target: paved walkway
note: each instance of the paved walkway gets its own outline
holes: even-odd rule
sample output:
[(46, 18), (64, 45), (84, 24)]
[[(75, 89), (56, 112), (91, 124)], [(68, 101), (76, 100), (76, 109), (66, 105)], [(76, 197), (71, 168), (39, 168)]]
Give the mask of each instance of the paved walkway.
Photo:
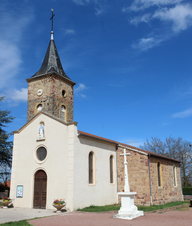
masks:
[[(166, 210), (162, 213), (145, 213), (145, 216), (141, 217), (131, 220), (126, 220), (113, 218), (113, 215), (118, 213), (114, 211), (110, 212), (96, 213), (74, 212), (62, 212), (64, 213), (59, 212), (55, 213), (55, 211), (51, 210), (30, 209), (16, 208), (10, 208), (8, 209), (0, 208), (0, 224), (3, 223), (13, 221), (18, 221), (26, 219), (31, 219), (38, 217), (44, 217), (39, 219), (31, 220), (28, 222), (35, 226), (63, 226), (61, 225), (68, 226), (120, 226), (118, 225), (125, 226), (161, 226), (187, 226), (192, 225), (192, 208), (186, 211), (180, 211)], [(50, 216), (46, 218), (45, 216)]]
[(0, 208), (0, 224), (7, 222), (14, 221), (18, 221), (26, 219), (32, 219), (38, 217), (43, 217), (47, 216), (58, 215), (58, 213), (56, 213), (52, 210), (37, 209), (33, 209), (17, 208)]
[(169, 211), (162, 213), (146, 213), (145, 216), (141, 217), (131, 220), (126, 220), (113, 218), (113, 214), (117, 212), (97, 213), (88, 213), (80, 212), (64, 213), (56, 216), (28, 221), (34, 226), (120, 226), (118, 225), (125, 226), (180, 226), (187, 226), (192, 225), (192, 211)]

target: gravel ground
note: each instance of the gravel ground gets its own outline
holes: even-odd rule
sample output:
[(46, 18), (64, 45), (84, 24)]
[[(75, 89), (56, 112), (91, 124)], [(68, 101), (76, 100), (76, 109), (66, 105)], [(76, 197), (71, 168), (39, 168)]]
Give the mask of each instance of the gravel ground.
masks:
[(192, 225), (192, 208), (188, 208), (190, 209), (186, 211), (178, 211), (174, 210), (162, 212), (161, 211), (153, 213), (145, 213), (145, 216), (130, 220), (119, 219), (113, 218), (113, 215), (117, 213), (117, 212), (94, 213), (75, 212), (69, 213), (62, 213), (56, 216), (38, 219), (29, 221), (29, 223), (35, 226), (63, 226), (61, 225), (68, 226), (120, 226), (118, 225), (125, 226), (167, 226), (165, 225), (172, 226), (187, 226)]

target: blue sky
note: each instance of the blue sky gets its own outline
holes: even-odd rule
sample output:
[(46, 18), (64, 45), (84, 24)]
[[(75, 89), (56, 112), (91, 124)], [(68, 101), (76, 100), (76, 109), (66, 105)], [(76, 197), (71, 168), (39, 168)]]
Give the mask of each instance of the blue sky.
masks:
[(15, 1), (7, 0), (1, 0), (0, 11), (0, 28), (1, 32), (0, 41), (0, 74), (1, 78), (0, 87), (0, 93), (8, 98), (1, 104), (1, 109), (8, 109), (15, 118), (14, 122), (7, 127), (7, 131), (17, 130), (26, 123), (27, 109), (27, 83), (25, 79), (30, 77), (38, 71), (41, 65), (49, 43), (51, 27), (51, 8), (54, 8), (54, 38), (64, 70), (69, 77), (76, 83), (74, 101), (74, 120), (78, 122), (78, 129), (87, 132), (136, 146), (142, 145), (146, 139), (155, 136), (164, 139), (170, 135), (192, 141), (192, 49), (192, 2), (185, 0), (85, 0), (19, 0)]

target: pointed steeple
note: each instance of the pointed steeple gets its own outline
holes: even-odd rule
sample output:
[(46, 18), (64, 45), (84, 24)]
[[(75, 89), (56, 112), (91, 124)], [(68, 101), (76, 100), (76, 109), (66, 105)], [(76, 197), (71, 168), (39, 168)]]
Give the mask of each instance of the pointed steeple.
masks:
[(42, 64), (41, 67), (38, 72), (35, 73), (31, 78), (39, 77), (42, 75), (53, 73), (56, 73), (69, 80), (71, 80), (66, 74), (63, 69), (58, 53), (54, 40), (53, 35), (54, 34), (53, 29), (53, 16), (54, 18), (55, 14), (53, 14), (53, 10), (52, 9), (52, 18), (51, 16), (52, 23), (51, 40), (50, 40), (48, 48), (46, 53)]
[(50, 40), (48, 48), (44, 58), (44, 60), (41, 67), (38, 72), (33, 75), (32, 77), (38, 77), (42, 75), (48, 74), (54, 72), (52, 73), (56, 73), (70, 80), (70, 79), (65, 73), (62, 66), (58, 53), (53, 37), (53, 31), (51, 34), (51, 40)]
[(51, 37), (52, 39), (50, 40), (48, 48), (44, 58), (44, 60), (41, 67), (38, 72), (33, 75), (32, 77), (38, 77), (42, 75), (47, 74), (54, 72), (68, 79), (70, 79), (65, 73), (62, 66), (58, 53), (55, 43), (53, 39), (53, 34), (52, 32)]

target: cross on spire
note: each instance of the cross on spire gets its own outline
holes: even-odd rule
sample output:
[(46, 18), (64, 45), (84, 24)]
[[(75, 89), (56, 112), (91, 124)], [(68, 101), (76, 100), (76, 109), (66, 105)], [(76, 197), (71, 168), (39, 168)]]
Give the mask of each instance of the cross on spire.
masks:
[(55, 10), (51, 9), (52, 13), (52, 17), (49, 19), (52, 20), (52, 32), (53, 30), (53, 16), (54, 18), (55, 14), (53, 14), (53, 11)]

